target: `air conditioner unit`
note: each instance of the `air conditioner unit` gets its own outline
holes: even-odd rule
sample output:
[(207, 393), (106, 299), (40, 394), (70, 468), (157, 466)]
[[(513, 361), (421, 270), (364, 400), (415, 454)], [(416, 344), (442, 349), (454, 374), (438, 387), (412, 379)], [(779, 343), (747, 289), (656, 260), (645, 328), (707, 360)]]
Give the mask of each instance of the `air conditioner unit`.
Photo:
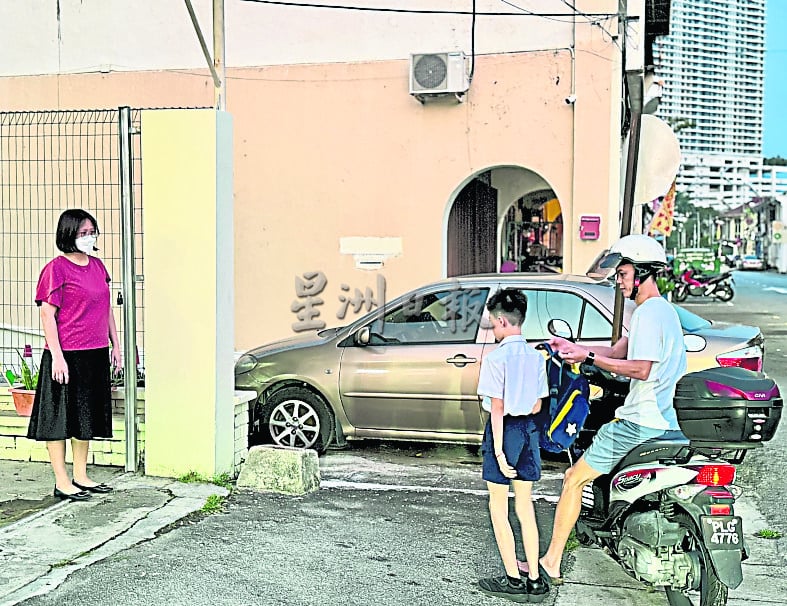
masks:
[(435, 95), (455, 94), (458, 98), (469, 90), (469, 81), (466, 57), (462, 51), (427, 54), (412, 54), (410, 58), (410, 94), (416, 96), (416, 98)]

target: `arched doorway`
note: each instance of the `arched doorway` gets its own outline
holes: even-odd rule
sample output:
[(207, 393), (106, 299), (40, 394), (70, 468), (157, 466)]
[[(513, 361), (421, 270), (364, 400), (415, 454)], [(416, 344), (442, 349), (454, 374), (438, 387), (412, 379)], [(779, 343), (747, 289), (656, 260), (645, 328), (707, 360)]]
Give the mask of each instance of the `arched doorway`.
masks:
[(556, 194), (546, 180), (534, 171), (519, 166), (502, 166), (484, 170), (470, 177), (456, 192), (449, 208), (446, 226), (446, 276), (451, 277), (478, 273), (542, 271), (562, 271), (563, 259), (563, 219), (561, 205)]
[(501, 271), (532, 272), (562, 271), (563, 259), (563, 220), (560, 203), (551, 188), (526, 194), (518, 199), (508, 208), (503, 219), (501, 250)]

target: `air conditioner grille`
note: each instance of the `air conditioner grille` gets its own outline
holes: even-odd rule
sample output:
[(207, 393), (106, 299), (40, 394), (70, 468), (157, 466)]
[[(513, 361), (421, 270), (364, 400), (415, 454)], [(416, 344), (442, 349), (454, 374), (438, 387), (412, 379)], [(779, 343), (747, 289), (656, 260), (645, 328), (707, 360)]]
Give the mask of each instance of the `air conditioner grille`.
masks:
[(426, 89), (433, 89), (442, 86), (446, 79), (447, 75), (447, 67), (445, 62), (440, 55), (422, 55), (416, 62), (413, 69), (414, 78), (418, 85)]

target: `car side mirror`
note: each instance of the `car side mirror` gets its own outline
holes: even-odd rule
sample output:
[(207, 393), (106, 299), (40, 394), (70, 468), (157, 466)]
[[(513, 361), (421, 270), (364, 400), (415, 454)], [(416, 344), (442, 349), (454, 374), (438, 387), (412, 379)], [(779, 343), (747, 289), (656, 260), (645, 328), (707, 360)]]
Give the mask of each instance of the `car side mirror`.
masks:
[(574, 340), (573, 330), (569, 324), (565, 320), (559, 319), (550, 319), (547, 325), (548, 332), (554, 336), (561, 337), (570, 341)]
[(684, 336), (684, 344), (687, 352), (699, 352), (704, 350), (706, 346), (706, 341), (702, 336), (692, 334), (688, 334)]
[(369, 344), (371, 335), (371, 331), (369, 326), (364, 326), (355, 333), (354, 341), (356, 345), (365, 346)]

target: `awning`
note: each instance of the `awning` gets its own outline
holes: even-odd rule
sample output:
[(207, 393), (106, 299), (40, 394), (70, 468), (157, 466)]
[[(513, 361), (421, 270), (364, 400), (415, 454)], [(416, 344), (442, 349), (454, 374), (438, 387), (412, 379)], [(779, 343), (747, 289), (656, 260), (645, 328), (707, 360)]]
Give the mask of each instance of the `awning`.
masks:
[(557, 218), (561, 216), (562, 212), (561, 206), (559, 201), (557, 198), (553, 198), (544, 203), (543, 208), (543, 217), (546, 222), (554, 222)]

